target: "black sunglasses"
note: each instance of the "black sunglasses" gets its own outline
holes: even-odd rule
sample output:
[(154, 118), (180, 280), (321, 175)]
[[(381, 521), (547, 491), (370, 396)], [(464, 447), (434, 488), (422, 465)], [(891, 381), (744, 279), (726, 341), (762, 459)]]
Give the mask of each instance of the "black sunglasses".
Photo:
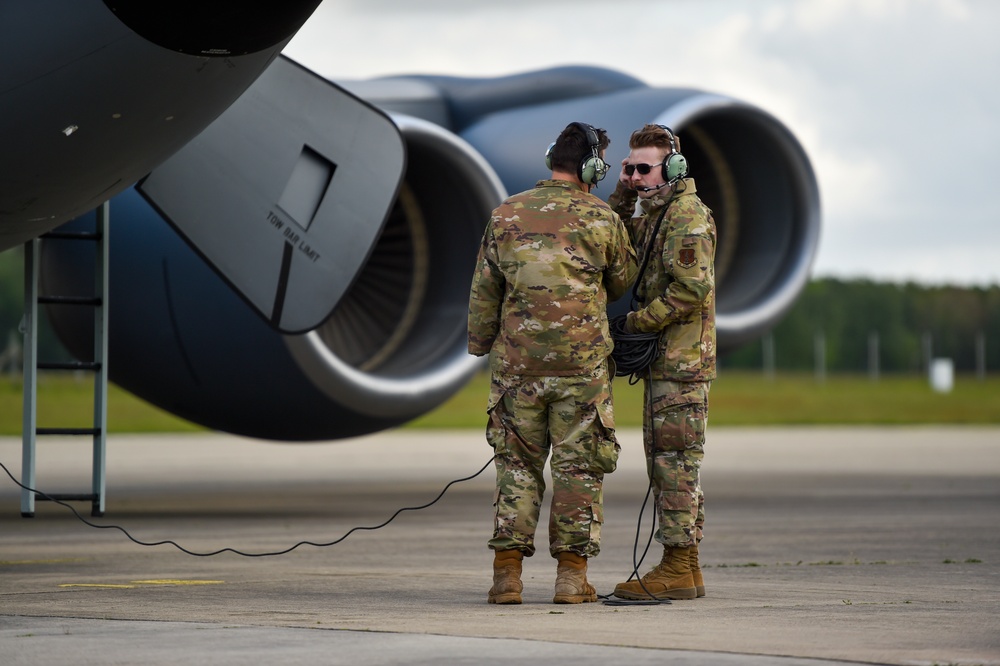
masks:
[(638, 164), (628, 164), (624, 165), (624, 170), (627, 176), (632, 176), (636, 169), (640, 175), (648, 175), (652, 169), (663, 165), (663, 162), (656, 164), (646, 164), (642, 163)]

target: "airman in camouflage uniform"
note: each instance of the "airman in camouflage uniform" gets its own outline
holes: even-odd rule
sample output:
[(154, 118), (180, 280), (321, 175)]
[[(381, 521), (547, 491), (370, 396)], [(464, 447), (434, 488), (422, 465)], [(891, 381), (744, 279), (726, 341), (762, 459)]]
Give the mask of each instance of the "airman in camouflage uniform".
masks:
[[(671, 164), (684, 164), (671, 179), (666, 160), (680, 149), (670, 129), (648, 124), (630, 137), (630, 155), (624, 162), (618, 185), (609, 202), (625, 219), (632, 240), (641, 255), (649, 251), (649, 260), (637, 286), (638, 309), (628, 315), (626, 329), (630, 332), (659, 333), (658, 350), (646, 377), (643, 438), (649, 477), (654, 490), (658, 519), (657, 541), (665, 546), (662, 562), (640, 580), (617, 585), (615, 596), (634, 599), (654, 597), (676, 599), (704, 596), (704, 584), (697, 558), (704, 520), (704, 500), (700, 482), (700, 467), (703, 460), (710, 384), (716, 375), (715, 282), (714, 265), (716, 230), (711, 211), (699, 200), (694, 180), (686, 176), (686, 161)], [(638, 198), (641, 216), (631, 218)]]
[(555, 603), (596, 601), (595, 589), (586, 582), (586, 560), (599, 553), (603, 476), (615, 469), (619, 448), (615, 436), (608, 359), (613, 347), (606, 311), (608, 303), (624, 294), (635, 277), (636, 258), (623, 223), (605, 202), (589, 192), (596, 176), (583, 165), (602, 156), (608, 142), (605, 132), (575, 122), (566, 128), (549, 151), (553, 178), (539, 181), (534, 188), (508, 198), (495, 209), (484, 233), (470, 295), (468, 347), (471, 354), (490, 355), (492, 378), (488, 407), (487, 441), (495, 449), (497, 476), (494, 534), (488, 546), (495, 551), (494, 584), (489, 595), (490, 603), (521, 603), (520, 559), (535, 552), (534, 538), (544, 491), (543, 471), (550, 451), (553, 489), (549, 526), (549, 553), (558, 560)]

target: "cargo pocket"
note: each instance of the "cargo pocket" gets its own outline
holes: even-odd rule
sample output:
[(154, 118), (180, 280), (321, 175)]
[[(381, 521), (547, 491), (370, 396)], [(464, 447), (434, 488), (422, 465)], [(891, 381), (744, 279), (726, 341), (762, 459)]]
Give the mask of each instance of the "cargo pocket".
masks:
[(588, 557), (593, 557), (599, 555), (599, 546), (601, 537), (602, 527), (604, 522), (603, 507), (600, 502), (595, 502), (591, 505), (592, 519), (590, 527), (589, 542), (587, 550)]
[(654, 398), (653, 407), (653, 417), (654, 435), (657, 451), (682, 451), (695, 449), (702, 450), (704, 446), (706, 414), (707, 416), (706, 394), (700, 383), (689, 388), (684, 386), (681, 390), (668, 392)]
[(494, 375), (491, 381), (490, 392), (487, 408), (488, 420), (486, 434), (487, 441), (497, 454), (509, 454), (520, 450), (519, 444), (522, 440), (514, 418), (517, 393), (521, 388), (523, 380), (517, 378)]
[(491, 384), (487, 407), (488, 420), (486, 430), (486, 440), (493, 450), (497, 468), (497, 482), (494, 489), (492, 505), (494, 509), (494, 539), (504, 533), (505, 523), (501, 516), (501, 503), (504, 498), (501, 491), (502, 487), (501, 479), (504, 467), (504, 455), (507, 450), (506, 441), (507, 437), (506, 420), (503, 413), (504, 409), (503, 400), (506, 393), (505, 387), (497, 381), (495, 377), (491, 380)]
[(486, 440), (496, 453), (503, 453), (506, 449), (506, 422), (504, 400), (508, 389), (494, 377), (491, 381), (490, 392), (488, 400), (487, 411), (488, 418), (486, 430)]
[(708, 391), (706, 385), (701, 383), (672, 382), (670, 389), (653, 398), (653, 437), (657, 451), (688, 451), (694, 449), (705, 449), (705, 422), (708, 412)]
[(611, 473), (615, 471), (620, 451), (620, 446), (617, 441), (615, 433), (615, 424), (611, 404), (598, 403), (596, 406), (597, 416), (595, 420), (593, 463), (595, 469), (604, 473)]

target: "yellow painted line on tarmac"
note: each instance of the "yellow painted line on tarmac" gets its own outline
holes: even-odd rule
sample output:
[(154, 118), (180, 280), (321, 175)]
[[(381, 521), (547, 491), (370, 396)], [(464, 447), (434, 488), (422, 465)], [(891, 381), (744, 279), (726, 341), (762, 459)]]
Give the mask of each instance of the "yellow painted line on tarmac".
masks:
[(193, 580), (171, 579), (154, 579), (150, 580), (140, 580), (132, 581), (133, 584), (140, 585), (174, 585), (178, 586), (189, 585), (215, 585), (224, 584), (225, 581), (217, 580)]
[(70, 583), (60, 584), (59, 587), (64, 588), (94, 588), (117, 589), (134, 589), (143, 586), (184, 586), (207, 585), (217, 585), (224, 584), (226, 581), (216, 580), (194, 580), (172, 579), (151, 579), (147, 580), (137, 580), (119, 584), (111, 583)]
[(87, 558), (62, 558), (60, 559), (47, 559), (25, 560), (0, 560), (0, 566), (13, 566), (22, 565), (45, 564), (55, 564), (87, 561)]
[(98, 588), (121, 589), (133, 589), (138, 586), (131, 584), (113, 584), (95, 583), (91, 584), (85, 583), (68, 583), (59, 585), (60, 588)]

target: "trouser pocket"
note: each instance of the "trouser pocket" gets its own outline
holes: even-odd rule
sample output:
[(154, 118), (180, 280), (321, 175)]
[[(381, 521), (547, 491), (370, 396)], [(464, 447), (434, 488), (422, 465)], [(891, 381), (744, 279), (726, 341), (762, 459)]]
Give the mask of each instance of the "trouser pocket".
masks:
[(597, 417), (595, 423), (593, 446), (593, 463), (596, 469), (604, 473), (611, 473), (615, 471), (620, 452), (620, 446), (615, 435), (613, 414), (611, 406), (599, 402), (596, 406)]

